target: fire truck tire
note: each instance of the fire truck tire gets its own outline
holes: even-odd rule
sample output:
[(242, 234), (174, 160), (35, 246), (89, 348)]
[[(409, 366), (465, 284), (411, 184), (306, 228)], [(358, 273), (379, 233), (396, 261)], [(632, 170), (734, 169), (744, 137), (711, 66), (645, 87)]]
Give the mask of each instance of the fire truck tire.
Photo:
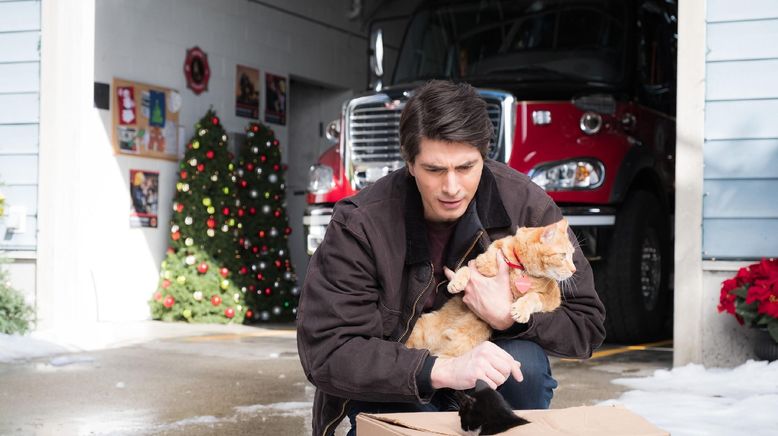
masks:
[(606, 308), (606, 340), (613, 343), (634, 343), (659, 339), (665, 331), (666, 322), (670, 310), (669, 273), (672, 260), (670, 237), (666, 216), (660, 202), (654, 194), (640, 190), (630, 194), (617, 215), (615, 228), (604, 264), (596, 274), (598, 292)]

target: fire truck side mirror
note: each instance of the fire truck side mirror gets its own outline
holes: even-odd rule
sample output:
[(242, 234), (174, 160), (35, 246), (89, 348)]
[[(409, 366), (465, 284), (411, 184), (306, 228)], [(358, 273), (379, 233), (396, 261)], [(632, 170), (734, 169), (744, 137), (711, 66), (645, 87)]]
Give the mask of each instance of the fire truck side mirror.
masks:
[(371, 32), (370, 47), (370, 66), (372, 72), (376, 78), (372, 86), (378, 92), (382, 87), (383, 65), (383, 33), (381, 28), (377, 28)]

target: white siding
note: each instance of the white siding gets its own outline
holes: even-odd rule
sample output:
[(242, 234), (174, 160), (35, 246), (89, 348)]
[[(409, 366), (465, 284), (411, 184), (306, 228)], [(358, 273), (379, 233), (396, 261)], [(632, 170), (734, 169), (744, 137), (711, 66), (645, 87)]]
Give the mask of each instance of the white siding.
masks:
[(23, 206), (26, 211), (26, 228), (24, 233), (6, 232), (5, 220), (0, 220), (0, 249), (9, 251), (8, 256), (13, 259), (19, 256), (25, 257), (28, 266), (21, 269), (14, 263), (14, 279), (22, 280), (21, 288), (28, 297), (34, 295), (34, 256), (29, 255), (36, 250), (38, 163), (38, 150), (40, 102), (39, 92), (40, 88), (40, 1), (0, 1), (0, 189), (6, 198), (6, 211), (12, 206)]
[(703, 257), (721, 259), (757, 259), (763, 257), (778, 256), (778, 126), (775, 116), (778, 109), (778, 2), (766, 0), (754, 0), (738, 2), (711, 0), (708, 4), (706, 106), (704, 159), (703, 238)]

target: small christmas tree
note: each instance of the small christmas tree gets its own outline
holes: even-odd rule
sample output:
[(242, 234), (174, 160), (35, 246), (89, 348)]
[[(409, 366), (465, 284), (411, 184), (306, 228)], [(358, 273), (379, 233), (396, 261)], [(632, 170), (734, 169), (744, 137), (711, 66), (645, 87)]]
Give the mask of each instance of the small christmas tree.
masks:
[(243, 322), (245, 310), (242, 294), (230, 277), (236, 263), (235, 237), (236, 221), (234, 215), (233, 165), (227, 147), (227, 136), (215, 113), (211, 110), (195, 126), (195, 135), (188, 144), (185, 155), (179, 166), (179, 180), (176, 186), (171, 222), (170, 247), (161, 268), (159, 285), (150, 303), (153, 318), (167, 321), (182, 320), (193, 322)]
[(245, 293), (246, 303), (249, 310), (246, 314), (247, 320), (270, 321), (291, 321), (295, 316), (299, 292), (294, 271), (290, 261), (287, 239), (291, 232), (285, 210), (285, 190), (284, 177), (285, 165), (281, 165), (281, 156), (279, 144), (271, 130), (260, 124), (253, 123), (248, 126), (246, 143), (240, 153), (236, 174), (239, 206), (237, 213), (240, 223), (238, 245), (239, 258), (243, 262), (238, 271), (241, 288)]

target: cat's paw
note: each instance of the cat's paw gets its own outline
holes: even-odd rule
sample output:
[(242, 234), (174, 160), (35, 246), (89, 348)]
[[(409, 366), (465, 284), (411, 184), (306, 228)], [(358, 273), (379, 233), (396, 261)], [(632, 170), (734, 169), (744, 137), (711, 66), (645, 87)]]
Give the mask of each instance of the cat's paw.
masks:
[(456, 271), (454, 278), (448, 283), (447, 288), (448, 292), (452, 294), (458, 293), (464, 290), (469, 280), (470, 276), (468, 267), (463, 267)]
[(533, 304), (530, 304), (530, 302), (523, 299), (519, 299), (511, 305), (511, 314), (513, 319), (518, 322), (523, 323), (528, 323), (530, 316), (534, 311)]

